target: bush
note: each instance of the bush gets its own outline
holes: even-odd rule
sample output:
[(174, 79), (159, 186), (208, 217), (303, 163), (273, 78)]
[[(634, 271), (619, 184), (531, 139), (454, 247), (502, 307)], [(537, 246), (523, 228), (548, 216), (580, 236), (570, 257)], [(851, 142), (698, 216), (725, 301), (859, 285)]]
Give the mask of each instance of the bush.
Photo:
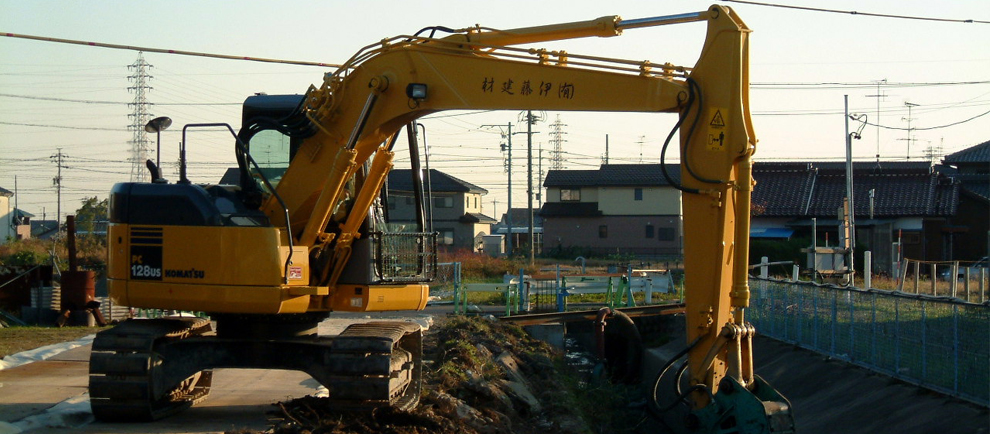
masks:
[(440, 262), (461, 262), (462, 277), (463, 281), (482, 281), (501, 280), (505, 274), (518, 274), (519, 269), (523, 268), (528, 275), (536, 271), (536, 267), (529, 267), (527, 259), (513, 258), (495, 258), (485, 254), (472, 252), (465, 250), (460, 250), (440, 254)]

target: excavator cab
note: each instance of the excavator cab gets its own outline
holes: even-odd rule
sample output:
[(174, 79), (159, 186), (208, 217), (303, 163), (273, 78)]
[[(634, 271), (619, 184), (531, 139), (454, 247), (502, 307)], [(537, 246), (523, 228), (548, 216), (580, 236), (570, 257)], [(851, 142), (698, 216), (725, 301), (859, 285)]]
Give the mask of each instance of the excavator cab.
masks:
[[(305, 139), (312, 134), (310, 121), (301, 113), (305, 95), (277, 95), (257, 94), (246, 99), (243, 105), (242, 130), (238, 138), (243, 141), (247, 152), (257, 165), (248, 164), (247, 159), (239, 151), (240, 187), (245, 203), (255, 207), (274, 196), (280, 180)], [(436, 267), (436, 234), (426, 232), (424, 221), (418, 221), (415, 226), (390, 224), (387, 205), (389, 193), (387, 183), (371, 206), (359, 230), (362, 236), (353, 242), (350, 259), (339, 279), (339, 283), (369, 285), (403, 282), (428, 282), (434, 279)], [(369, 169), (370, 163), (366, 163), (345, 184), (342, 197), (334, 206), (326, 229), (328, 233), (339, 234), (339, 227), (347, 217)], [(412, 203), (416, 208), (414, 215), (425, 215), (424, 202), (418, 199)], [(419, 197), (423, 197), (421, 180), (412, 180)], [(315, 277), (320, 273), (311, 273), (311, 285), (327, 285)], [(317, 250), (310, 263), (318, 264), (322, 251)], [(417, 152), (414, 143), (409, 152)], [(420, 176), (415, 169), (411, 176)]]

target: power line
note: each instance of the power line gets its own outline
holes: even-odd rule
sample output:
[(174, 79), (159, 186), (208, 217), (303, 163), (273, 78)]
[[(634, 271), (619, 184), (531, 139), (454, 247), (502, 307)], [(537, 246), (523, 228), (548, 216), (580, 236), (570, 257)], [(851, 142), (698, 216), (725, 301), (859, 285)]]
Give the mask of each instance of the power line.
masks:
[[(50, 101), (94, 104), (117, 105), (126, 105), (133, 104), (129, 102), (116, 101), (86, 100), (35, 96), (0, 93), (0, 97), (16, 98), (25, 99)], [(241, 105), (241, 103), (232, 102), (230, 103), (150, 103), (154, 105), (167, 106), (206, 106), (229, 105)]]
[(326, 63), (264, 58), (257, 57), (229, 55), (157, 48), (133, 46), (76, 40), (49, 37), (28, 35), (5, 32), (0, 32), (0, 35), (15, 38), (51, 42), (65, 44), (81, 45), (105, 48), (160, 53), (223, 59), (230, 60), (239, 60), (270, 63), (275, 63), (338, 68), (342, 65)]
[(113, 128), (91, 127), (78, 127), (62, 125), (44, 124), (23, 123), (19, 123), (0, 121), (0, 124), (4, 125), (21, 126), (38, 127), (55, 128), (68, 129), (89, 130), (112, 131), (129, 131), (125, 128)]
[(884, 14), (865, 12), (807, 7), (799, 6), (777, 4), (743, 0), (723, 0), (721, 1), (752, 5), (801, 10), (817, 12), (836, 13), (843, 14), (869, 16), (876, 17), (929, 21), (985, 24), (990, 24), (990, 21), (967, 19), (953, 19), (929, 17), (909, 16), (904, 15)]
[(892, 126), (879, 125), (874, 123), (864, 122), (868, 125), (886, 129), (906, 131), (911, 130), (932, 130), (945, 128), (965, 123), (976, 119), (986, 115), (990, 113), (989, 111), (983, 113), (964, 120), (948, 124), (938, 126), (921, 128), (916, 127), (912, 128), (890, 127)]
[[(787, 89), (791, 90), (796, 89), (843, 89), (866, 88), (874, 88), (879, 85), (875, 82), (810, 82), (806, 83), (796, 82), (768, 82), (766, 83), (751, 83), (751, 88), (756, 89)], [(880, 87), (887, 88), (930, 87), (970, 85), (990, 84), (990, 81), (962, 81), (960, 82), (891, 82), (883, 83)]]

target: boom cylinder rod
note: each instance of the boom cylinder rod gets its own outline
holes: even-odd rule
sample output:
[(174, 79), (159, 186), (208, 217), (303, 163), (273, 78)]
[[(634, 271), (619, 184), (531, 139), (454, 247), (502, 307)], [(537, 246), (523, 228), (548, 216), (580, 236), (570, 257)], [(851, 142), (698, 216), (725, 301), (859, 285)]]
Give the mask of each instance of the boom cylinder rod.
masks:
[[(413, 186), (414, 200), (417, 205), (415, 208), (418, 231), (422, 232), (426, 230), (425, 206), (423, 201), (424, 193), (423, 176), (419, 157), (418, 142), (416, 131), (416, 122), (414, 121), (407, 125), (411, 171)], [(432, 206), (432, 204), (427, 204), (427, 206)]]
[(590, 37), (610, 37), (620, 35), (623, 29), (640, 28), (699, 21), (704, 21), (708, 19), (707, 11), (698, 12), (628, 20), (623, 20), (617, 16), (605, 16), (592, 20), (522, 28), (503, 30), (480, 31), (473, 29), (466, 29), (467, 33), (455, 34), (443, 39), (450, 41), (477, 43), (492, 45), (514, 45)]
[(620, 31), (626, 29), (648, 27), (675, 24), (708, 20), (706, 11), (697, 12), (671, 15), (627, 20), (619, 20), (614, 27)]

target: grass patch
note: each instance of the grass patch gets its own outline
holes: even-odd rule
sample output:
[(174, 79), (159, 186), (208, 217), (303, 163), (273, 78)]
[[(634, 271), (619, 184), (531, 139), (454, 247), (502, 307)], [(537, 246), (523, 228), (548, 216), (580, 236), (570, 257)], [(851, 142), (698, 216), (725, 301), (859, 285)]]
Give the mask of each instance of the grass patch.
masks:
[(101, 328), (85, 327), (66, 327), (62, 328), (29, 326), (22, 327), (12, 327), (0, 328), (0, 358), (16, 353), (33, 349), (48, 345), (76, 340), (82, 337), (97, 333)]

